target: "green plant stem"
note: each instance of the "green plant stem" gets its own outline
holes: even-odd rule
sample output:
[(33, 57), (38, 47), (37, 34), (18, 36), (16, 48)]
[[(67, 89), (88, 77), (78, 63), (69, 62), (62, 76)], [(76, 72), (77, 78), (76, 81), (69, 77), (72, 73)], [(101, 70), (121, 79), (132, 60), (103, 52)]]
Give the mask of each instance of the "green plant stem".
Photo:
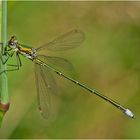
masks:
[[(0, 76), (0, 81), (1, 85), (0, 90), (0, 104), (3, 106), (0, 106), (0, 117), (3, 116), (1, 117), (5, 116), (1, 114), (6, 114), (4, 113), (8, 110), (4, 110), (6, 109), (2, 107), (5, 105), (6, 107), (8, 103), (9, 104), (8, 88), (8, 81), (6, 72), (2, 72), (5, 71), (6, 69), (6, 64), (2, 64), (2, 61), (1, 63), (0, 70), (2, 71), (1, 75)], [(2, 24), (1, 29), (2, 29), (1, 38), (2, 43), (3, 43), (1, 51), (2, 51), (2, 56), (1, 56), (4, 61), (5, 57), (4, 54), (3, 56), (5, 50), (7, 39), (7, 2), (8, 1), (4, 0), (2, 2), (2, 22), (1, 26)]]

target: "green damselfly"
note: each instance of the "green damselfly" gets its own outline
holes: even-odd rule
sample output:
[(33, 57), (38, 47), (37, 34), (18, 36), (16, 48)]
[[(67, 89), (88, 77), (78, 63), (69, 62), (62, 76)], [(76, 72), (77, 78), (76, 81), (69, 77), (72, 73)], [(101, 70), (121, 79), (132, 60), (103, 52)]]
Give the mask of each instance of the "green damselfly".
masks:
[(16, 69), (11, 69), (6, 71), (18, 70), (22, 65), (20, 58), (20, 55), (22, 55), (35, 63), (35, 75), (37, 91), (38, 106), (41, 113), (44, 118), (48, 118), (49, 100), (48, 93), (49, 93), (53, 92), (54, 84), (53, 78), (51, 74), (50, 75), (50, 71), (52, 71), (62, 77), (74, 83), (84, 89), (96, 95), (106, 101), (110, 103), (124, 113), (131, 118), (135, 117), (134, 116), (132, 112), (128, 109), (123, 106), (110, 98), (104, 95), (93, 89), (92, 89), (85, 85), (67, 76), (57, 69), (56, 69), (51, 65), (47, 62), (51, 63), (56, 66), (60, 64), (61, 67), (71, 67), (71, 63), (65, 59), (63, 58), (37, 54), (42, 50), (43, 51), (48, 50), (57, 51), (66, 50), (77, 47), (78, 46), (83, 42), (84, 38), (84, 34), (82, 31), (78, 30), (73, 30), (69, 32), (62, 35), (48, 43), (41, 46), (37, 48), (30, 47), (26, 45), (22, 44), (19, 43), (15, 36), (12, 36), (8, 42), (7, 41), (7, 46), (5, 52), (6, 57), (7, 55), (7, 59), (2, 63), (6, 63), (9, 58), (16, 54), (17, 61), (17, 65), (14, 65)]

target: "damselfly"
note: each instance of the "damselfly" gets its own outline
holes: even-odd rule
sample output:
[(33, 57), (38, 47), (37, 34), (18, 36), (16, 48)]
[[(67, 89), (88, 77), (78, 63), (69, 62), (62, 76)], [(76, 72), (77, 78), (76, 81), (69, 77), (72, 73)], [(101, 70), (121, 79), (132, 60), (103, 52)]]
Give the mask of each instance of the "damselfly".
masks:
[(52, 76), (50, 75), (50, 71), (52, 71), (62, 77), (74, 83), (84, 89), (98, 96), (104, 100), (110, 103), (128, 116), (132, 118), (134, 117), (133, 113), (128, 109), (123, 106), (110, 98), (102, 94), (95, 90), (90, 88), (83, 84), (67, 76), (59, 70), (52, 67), (51, 63), (58, 66), (59, 64), (63, 68), (64, 66), (69, 67), (71, 64), (66, 59), (62, 58), (44, 55), (37, 54), (41, 51), (50, 50), (54, 51), (65, 50), (77, 47), (78, 46), (83, 42), (84, 38), (84, 34), (82, 31), (78, 30), (73, 30), (69, 32), (64, 34), (50, 42), (41, 46), (37, 48), (30, 47), (26, 45), (22, 44), (19, 43), (15, 36), (12, 36), (8, 42), (7, 41), (7, 46), (5, 52), (6, 57), (7, 55), (7, 59), (2, 63), (6, 63), (9, 58), (16, 54), (17, 62), (15, 69), (8, 70), (10, 71), (15, 70), (19, 70), (19, 69), (22, 65), (20, 58), (20, 55), (22, 55), (35, 63), (35, 73), (37, 92), (38, 106), (41, 113), (44, 118), (48, 118), (49, 100), (48, 93), (53, 91), (53, 82), (49, 83), (48, 79), (52, 79)]

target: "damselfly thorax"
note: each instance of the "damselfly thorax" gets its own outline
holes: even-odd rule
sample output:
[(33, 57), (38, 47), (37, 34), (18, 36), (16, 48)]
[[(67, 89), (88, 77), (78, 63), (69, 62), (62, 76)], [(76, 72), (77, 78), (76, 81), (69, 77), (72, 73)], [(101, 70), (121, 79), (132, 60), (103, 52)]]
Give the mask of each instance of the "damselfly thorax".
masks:
[(10, 49), (11, 50), (16, 52), (32, 60), (33, 60), (37, 57), (36, 53), (36, 49), (31, 47), (27, 48), (28, 47), (23, 47), (23, 46), (19, 44), (16, 38), (16, 36), (12, 36), (10, 40), (9, 40), (7, 45)]

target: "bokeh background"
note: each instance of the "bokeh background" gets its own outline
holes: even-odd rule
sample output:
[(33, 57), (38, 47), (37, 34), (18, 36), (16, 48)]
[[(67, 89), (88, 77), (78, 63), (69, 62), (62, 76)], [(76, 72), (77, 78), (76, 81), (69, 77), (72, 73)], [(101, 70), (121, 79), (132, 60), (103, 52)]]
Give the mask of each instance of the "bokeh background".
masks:
[[(48, 55), (60, 56), (69, 60), (75, 68), (76, 74), (76, 79), (112, 98), (131, 109), (135, 115), (135, 119), (131, 119), (126, 116), (117, 109), (99, 98), (76, 86), (70, 82), (61, 78), (54, 74), (55, 77), (58, 84), (58, 94), (54, 95), (53, 100), (54, 108), (51, 110), (55, 113), (50, 119), (44, 120), (41, 116), (37, 108), (36, 91), (34, 76), (34, 68), (33, 63), (22, 57), (22, 61), (23, 65), (20, 71), (10, 72), (8, 73), (9, 85), (9, 91), (11, 106), (4, 119), (3, 124), (0, 130), (0, 138), (140, 138), (140, 85), (140, 54), (140, 2), (83, 2), (66, 2), (57, 2), (45, 1), (47, 2), (8, 1), (8, 39), (12, 35), (17, 35), (19, 42), (27, 44), (36, 47), (46, 42), (48, 42), (60, 35), (73, 29), (80, 29), (85, 33), (86, 39), (80, 47), (72, 50), (60, 52), (48, 52)], [(15, 62), (14, 58), (9, 61)]]

